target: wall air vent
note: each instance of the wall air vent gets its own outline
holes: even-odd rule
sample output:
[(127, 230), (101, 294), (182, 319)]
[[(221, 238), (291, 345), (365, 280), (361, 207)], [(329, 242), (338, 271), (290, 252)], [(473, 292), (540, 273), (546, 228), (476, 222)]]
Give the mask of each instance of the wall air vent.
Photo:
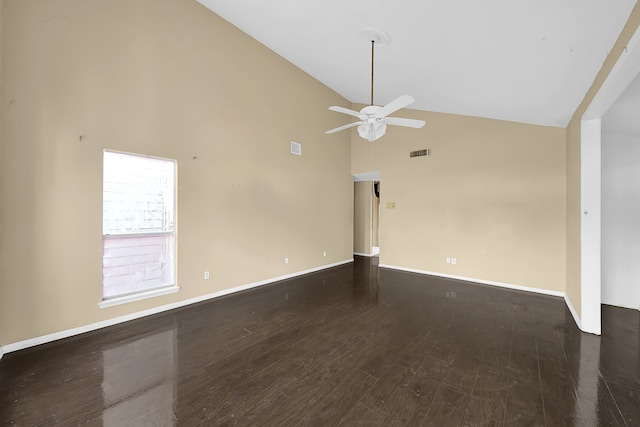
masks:
[(302, 144), (291, 141), (290, 146), (291, 154), (301, 156), (301, 145)]
[(415, 151), (410, 152), (410, 158), (417, 157), (426, 156), (430, 156), (431, 154), (431, 150), (429, 149), (425, 149), (421, 150)]

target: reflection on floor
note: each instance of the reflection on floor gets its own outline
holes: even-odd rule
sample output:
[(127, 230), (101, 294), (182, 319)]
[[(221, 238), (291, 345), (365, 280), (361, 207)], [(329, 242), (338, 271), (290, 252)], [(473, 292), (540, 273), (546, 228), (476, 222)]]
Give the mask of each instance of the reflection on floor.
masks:
[(123, 341), (102, 350), (103, 362), (102, 393), (104, 402), (103, 425), (108, 426), (122, 426), (130, 422), (132, 414), (140, 413), (145, 408), (158, 408), (145, 417), (145, 421), (152, 425), (162, 424), (166, 420), (172, 420), (174, 411), (173, 405), (175, 384), (174, 375), (176, 371), (176, 329), (175, 325), (171, 328), (160, 332), (147, 334), (142, 337)]
[(353, 264), (338, 267), (55, 343), (6, 355), (0, 363), (0, 425), (221, 425), (439, 425), (640, 425), (640, 314), (635, 311), (603, 306), (603, 337), (579, 333), (562, 299), (377, 268), (377, 258), (357, 258)]

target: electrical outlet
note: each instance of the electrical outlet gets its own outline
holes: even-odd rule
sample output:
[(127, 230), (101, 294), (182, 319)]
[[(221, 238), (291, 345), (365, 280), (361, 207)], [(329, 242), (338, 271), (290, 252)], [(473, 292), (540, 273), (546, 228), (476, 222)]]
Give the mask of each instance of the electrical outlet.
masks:
[(289, 262), (289, 258), (287, 258), (289, 257), (285, 258), (285, 264), (288, 264)]
[(451, 264), (454, 265), (458, 262), (457, 261), (456, 258), (451, 258)]
[(327, 256), (327, 252), (325, 250), (323, 253), (324, 258), (325, 257)]
[(205, 280), (209, 280), (210, 276), (210, 275), (209, 271), (205, 271), (204, 274), (204, 278)]

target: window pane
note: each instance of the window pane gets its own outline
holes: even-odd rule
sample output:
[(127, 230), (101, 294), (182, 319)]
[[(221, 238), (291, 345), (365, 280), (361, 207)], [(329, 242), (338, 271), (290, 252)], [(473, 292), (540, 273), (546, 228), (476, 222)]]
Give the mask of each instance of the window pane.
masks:
[(174, 232), (174, 195), (175, 165), (173, 161), (109, 152), (104, 152), (103, 206), (103, 235), (130, 234), (144, 232)]
[(153, 236), (117, 237), (104, 236), (103, 241), (103, 298), (118, 296), (173, 285), (173, 268), (174, 238), (173, 234)]

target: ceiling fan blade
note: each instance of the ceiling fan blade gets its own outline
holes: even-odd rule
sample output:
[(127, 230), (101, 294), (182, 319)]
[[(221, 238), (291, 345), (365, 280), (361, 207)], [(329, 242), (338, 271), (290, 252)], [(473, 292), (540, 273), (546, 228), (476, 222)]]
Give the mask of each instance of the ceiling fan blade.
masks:
[(385, 117), (409, 105), (416, 101), (413, 97), (408, 95), (404, 95), (392, 101), (380, 109), (376, 115), (377, 118)]
[(419, 120), (403, 118), (392, 117), (388, 117), (384, 119), (386, 124), (400, 126), (415, 128), (422, 128), (425, 124), (425, 120)]
[(362, 114), (360, 112), (342, 107), (338, 106), (333, 106), (329, 107), (329, 110), (346, 114), (361, 118)]
[(351, 123), (341, 126), (327, 131), (324, 133), (328, 134), (332, 134), (342, 130), (357, 126), (364, 123), (365, 122), (359, 121)]

